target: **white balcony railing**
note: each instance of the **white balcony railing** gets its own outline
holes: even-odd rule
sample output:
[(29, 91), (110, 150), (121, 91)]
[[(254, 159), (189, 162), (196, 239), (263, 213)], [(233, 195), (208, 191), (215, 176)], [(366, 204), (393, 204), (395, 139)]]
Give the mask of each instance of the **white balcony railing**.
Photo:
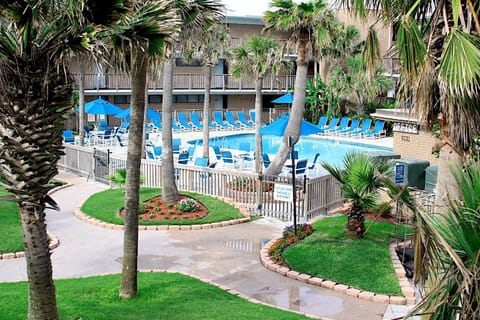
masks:
[[(85, 90), (127, 90), (131, 89), (130, 77), (125, 74), (114, 74), (106, 73), (104, 74), (86, 74), (84, 86)], [(233, 91), (250, 90), (254, 90), (254, 78), (248, 76), (240, 78), (235, 77), (229, 74), (212, 75), (212, 90)], [(204, 81), (203, 74), (199, 73), (191, 73), (189, 74), (174, 74), (173, 85), (173, 90), (204, 90)], [(291, 89), (294, 85), (295, 75), (272, 75), (264, 77), (263, 89), (271, 91), (285, 91)], [(148, 83), (150, 90), (163, 90), (163, 77), (154, 79), (150, 79)], [(79, 75), (74, 73), (74, 78), (78, 84), (79, 79)]]

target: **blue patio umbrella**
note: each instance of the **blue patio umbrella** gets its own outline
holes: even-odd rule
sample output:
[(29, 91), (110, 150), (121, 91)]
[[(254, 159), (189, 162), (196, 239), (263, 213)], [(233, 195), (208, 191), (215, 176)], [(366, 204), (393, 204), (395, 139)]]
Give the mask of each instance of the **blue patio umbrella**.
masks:
[(94, 114), (101, 114), (105, 115), (116, 114), (123, 111), (121, 108), (103, 99), (99, 98), (85, 104), (85, 113)]
[(272, 103), (279, 104), (292, 104), (294, 99), (294, 95), (292, 93), (288, 92), (288, 93), (273, 100), (272, 99)]
[[(286, 128), (289, 121), (290, 115), (286, 114), (281, 116), (276, 120), (261, 129), (260, 130), (260, 134), (264, 135), (268, 135), (283, 136)], [(306, 120), (302, 119), (302, 122), (300, 132), (300, 136), (304, 136), (321, 132), (321, 129)]]
[[(156, 111), (150, 108), (147, 108), (147, 113), (146, 115), (148, 120), (160, 120), (160, 114)], [(128, 108), (115, 115), (115, 118), (123, 118), (128, 120), (130, 116), (130, 108)]]

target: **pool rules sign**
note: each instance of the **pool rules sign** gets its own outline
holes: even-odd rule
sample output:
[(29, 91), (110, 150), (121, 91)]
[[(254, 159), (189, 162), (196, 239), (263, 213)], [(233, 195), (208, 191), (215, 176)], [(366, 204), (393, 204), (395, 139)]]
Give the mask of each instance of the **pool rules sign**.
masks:
[(293, 202), (293, 185), (280, 183), (275, 183), (274, 186), (274, 200), (281, 201), (289, 202)]

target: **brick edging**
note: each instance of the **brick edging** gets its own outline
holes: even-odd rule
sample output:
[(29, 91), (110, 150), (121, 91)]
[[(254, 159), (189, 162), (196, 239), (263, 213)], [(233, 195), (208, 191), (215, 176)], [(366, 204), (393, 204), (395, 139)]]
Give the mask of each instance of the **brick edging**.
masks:
[[(219, 222), (209, 223), (205, 224), (191, 225), (147, 225), (149, 226), (141, 225), (138, 226), (139, 231), (146, 231), (144, 230), (153, 231), (161, 230), (163, 231), (168, 230), (172, 231), (183, 230), (199, 230), (210, 229), (229, 226), (232, 225), (249, 222), (250, 220), (250, 215), (247, 210), (243, 207), (236, 204), (224, 198), (217, 198), (232, 205), (238, 209), (244, 216), (244, 218), (235, 219)], [(81, 211), (81, 206), (84, 204), (82, 203), (74, 208), (74, 216), (83, 221), (91, 224), (97, 226), (108, 229), (117, 230), (124, 230), (124, 225), (119, 225), (105, 222), (90, 216)]]
[(415, 292), (407, 278), (404, 270), (395, 252), (395, 243), (390, 243), (390, 254), (397, 278), (401, 287), (402, 292), (405, 296), (386, 295), (365, 291), (343, 284), (333, 281), (316, 277), (306, 274), (302, 274), (296, 271), (277, 264), (271, 259), (268, 252), (271, 246), (280, 238), (276, 238), (268, 242), (261, 250), (260, 255), (260, 259), (265, 268), (289, 278), (336, 291), (354, 297), (369, 301), (402, 305), (413, 305), (416, 303)]
[[(21, 258), (25, 257), (25, 252), (23, 251), (19, 251), (21, 252), (4, 253), (0, 253), (0, 260), (7, 259)], [(47, 230), (47, 234), (50, 238), (49, 249), (52, 250), (58, 247), (59, 245), (59, 241), (57, 237), (53, 234)], [(65, 184), (52, 189), (47, 193), (50, 195), (58, 191), (68, 187), (72, 186), (72, 184)]]

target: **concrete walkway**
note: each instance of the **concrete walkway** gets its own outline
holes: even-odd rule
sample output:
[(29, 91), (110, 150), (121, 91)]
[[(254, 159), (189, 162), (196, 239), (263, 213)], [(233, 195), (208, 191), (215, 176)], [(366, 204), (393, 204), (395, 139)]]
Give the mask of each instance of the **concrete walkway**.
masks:
[[(366, 320), (383, 319), (387, 308), (386, 304), (370, 302), (290, 279), (265, 269), (258, 260), (261, 246), (269, 240), (279, 235), (285, 225), (276, 220), (262, 219), (257, 221), (220, 228), (203, 230), (175, 231), (140, 231), (139, 236), (139, 269), (160, 269), (185, 272), (207, 279), (236, 290), (245, 295), (269, 304), (323, 317), (341, 320)], [(72, 210), (92, 194), (105, 189), (104, 185), (88, 182), (84, 179), (61, 173), (59, 178), (74, 185), (58, 191), (52, 196), (62, 208), (60, 212), (50, 211), (47, 215), (48, 228), (60, 241), (60, 246), (53, 251), (52, 258), (54, 278), (70, 278), (96, 275), (121, 271), (123, 231), (104, 229), (81, 221), (74, 217)], [(25, 258), (0, 260), (0, 282), (26, 280)]]

